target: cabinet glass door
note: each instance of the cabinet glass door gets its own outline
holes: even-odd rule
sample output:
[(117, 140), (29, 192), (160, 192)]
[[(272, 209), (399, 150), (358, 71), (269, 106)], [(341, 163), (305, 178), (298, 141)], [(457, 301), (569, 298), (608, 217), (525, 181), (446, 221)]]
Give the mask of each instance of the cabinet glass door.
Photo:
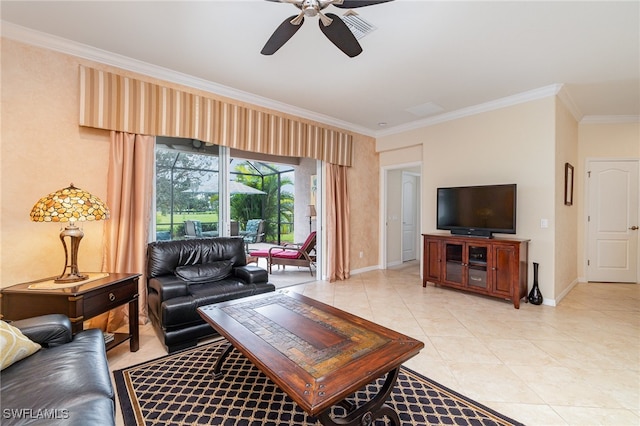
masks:
[(459, 284), (463, 284), (463, 245), (459, 244), (445, 243), (445, 281)]
[(468, 268), (467, 285), (470, 287), (477, 287), (486, 289), (487, 285), (488, 273), (487, 274), (488, 247), (482, 246), (468, 245)]

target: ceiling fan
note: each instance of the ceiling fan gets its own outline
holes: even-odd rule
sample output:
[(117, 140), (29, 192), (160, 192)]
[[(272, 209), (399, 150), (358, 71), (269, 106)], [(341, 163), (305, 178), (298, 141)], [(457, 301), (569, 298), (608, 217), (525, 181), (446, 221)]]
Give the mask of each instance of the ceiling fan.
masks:
[(300, 14), (291, 16), (284, 20), (271, 36), (264, 46), (261, 52), (264, 55), (272, 55), (290, 39), (300, 28), (304, 21), (304, 17), (310, 17), (319, 16), (319, 27), (328, 39), (349, 57), (355, 57), (361, 53), (362, 49), (356, 38), (340, 17), (332, 13), (322, 13), (324, 9), (331, 5), (345, 9), (350, 9), (390, 2), (394, 0), (266, 0), (268, 1), (292, 4), (300, 10)]

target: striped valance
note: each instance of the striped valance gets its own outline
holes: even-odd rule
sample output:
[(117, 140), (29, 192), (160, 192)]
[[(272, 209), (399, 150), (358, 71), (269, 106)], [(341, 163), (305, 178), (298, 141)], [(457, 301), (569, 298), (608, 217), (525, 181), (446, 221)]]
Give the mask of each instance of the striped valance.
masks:
[(266, 112), (198, 95), (87, 67), (80, 66), (80, 125), (90, 127), (147, 135), (190, 138), (241, 150), (276, 155), (312, 158), (339, 165), (352, 166), (352, 136), (345, 133)]

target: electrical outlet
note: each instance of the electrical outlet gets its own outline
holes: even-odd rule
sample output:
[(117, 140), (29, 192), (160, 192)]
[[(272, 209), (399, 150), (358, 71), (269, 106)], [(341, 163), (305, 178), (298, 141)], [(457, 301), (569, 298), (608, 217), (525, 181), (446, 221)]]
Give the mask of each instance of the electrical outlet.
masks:
[(364, 252), (362, 251), (359, 252), (359, 257), (362, 258), (363, 258), (364, 254)]
[(548, 228), (549, 225), (548, 220), (549, 219), (541, 219), (540, 223), (540, 227), (543, 228)]

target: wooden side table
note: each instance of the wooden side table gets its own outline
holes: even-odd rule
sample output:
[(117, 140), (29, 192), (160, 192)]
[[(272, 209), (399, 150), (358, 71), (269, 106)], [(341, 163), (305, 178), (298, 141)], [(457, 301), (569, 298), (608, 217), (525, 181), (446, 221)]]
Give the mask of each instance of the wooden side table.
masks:
[(63, 314), (69, 317), (74, 335), (83, 329), (83, 322), (125, 304), (129, 304), (129, 333), (115, 333), (114, 339), (105, 345), (107, 350), (129, 340), (130, 351), (135, 353), (139, 348), (138, 307), (138, 281), (140, 274), (116, 273), (104, 273), (106, 276), (79, 283), (73, 286), (61, 286), (49, 285), (53, 278), (23, 283), (4, 288), (1, 292), (2, 298), (2, 320), (18, 320), (40, 315), (56, 313)]

